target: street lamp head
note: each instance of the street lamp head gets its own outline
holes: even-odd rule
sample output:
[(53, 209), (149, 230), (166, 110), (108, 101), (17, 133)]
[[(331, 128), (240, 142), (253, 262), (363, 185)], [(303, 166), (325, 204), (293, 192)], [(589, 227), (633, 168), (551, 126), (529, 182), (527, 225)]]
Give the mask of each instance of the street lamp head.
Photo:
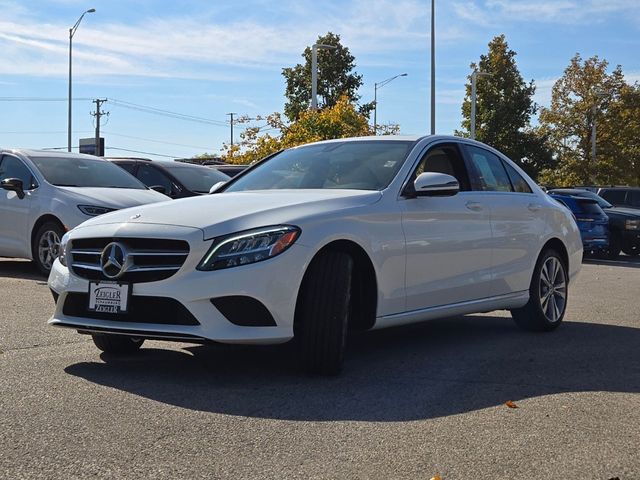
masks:
[(409, 75), (406, 73), (401, 74), (399, 76), (401, 77), (405, 77)]
[(335, 50), (339, 47), (333, 45), (321, 44), (315, 44), (312, 46), (318, 49)]
[(97, 10), (94, 8), (92, 8), (88, 10), (87, 9), (86, 13), (93, 13)]

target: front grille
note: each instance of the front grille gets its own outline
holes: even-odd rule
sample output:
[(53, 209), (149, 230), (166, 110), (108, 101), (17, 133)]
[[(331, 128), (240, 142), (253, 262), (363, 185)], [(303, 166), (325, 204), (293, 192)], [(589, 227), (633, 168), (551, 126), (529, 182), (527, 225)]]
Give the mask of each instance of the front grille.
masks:
[(88, 311), (89, 299), (87, 293), (71, 292), (67, 294), (63, 308), (63, 314), (72, 317), (81, 317), (102, 320), (169, 325), (196, 325), (200, 324), (184, 305), (174, 299), (166, 297), (140, 296), (130, 296), (127, 313), (111, 314), (103, 312)]
[(125, 246), (132, 260), (132, 265), (124, 275), (118, 278), (118, 281), (136, 283), (152, 282), (167, 279), (177, 272), (184, 263), (189, 253), (189, 242), (179, 240), (134, 238), (93, 238), (72, 240), (70, 250), (69, 265), (74, 274), (89, 280), (111, 280), (103, 274), (100, 260), (101, 254), (106, 246), (112, 242), (118, 242)]

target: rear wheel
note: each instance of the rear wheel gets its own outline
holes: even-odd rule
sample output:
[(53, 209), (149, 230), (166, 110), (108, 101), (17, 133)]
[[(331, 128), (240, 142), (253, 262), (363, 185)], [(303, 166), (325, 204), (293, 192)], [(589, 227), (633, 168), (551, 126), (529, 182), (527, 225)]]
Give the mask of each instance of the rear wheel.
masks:
[(528, 302), (524, 307), (510, 311), (517, 325), (524, 329), (532, 331), (549, 331), (558, 327), (562, 321), (566, 310), (568, 287), (568, 277), (566, 268), (561, 257), (555, 250), (549, 249), (542, 253), (535, 267), (529, 291), (530, 297)]
[(42, 274), (48, 275), (51, 269), (53, 264), (59, 253), (60, 241), (64, 233), (63, 227), (58, 223), (54, 221), (48, 221), (39, 227), (33, 239), (32, 250), (33, 258), (36, 265)]
[(632, 245), (627, 245), (623, 247), (622, 251), (626, 254), (630, 256), (636, 256), (640, 255), (640, 246), (639, 244), (636, 244)]
[(306, 274), (301, 287), (300, 304), (296, 311), (295, 334), (300, 356), (305, 369), (310, 373), (325, 375), (335, 375), (341, 370), (346, 346), (347, 329), (349, 320), (353, 260), (348, 254), (341, 252), (329, 251), (321, 254), (313, 260)]
[(124, 335), (104, 334), (92, 334), (93, 341), (97, 348), (106, 353), (120, 354), (125, 353), (132, 353), (138, 351), (144, 342), (144, 339), (137, 338)]

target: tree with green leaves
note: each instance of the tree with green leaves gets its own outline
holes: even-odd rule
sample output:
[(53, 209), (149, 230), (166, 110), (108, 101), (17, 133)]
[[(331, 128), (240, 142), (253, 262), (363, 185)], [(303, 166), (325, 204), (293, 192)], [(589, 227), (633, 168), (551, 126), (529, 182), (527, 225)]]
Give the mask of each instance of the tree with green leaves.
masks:
[[(492, 146), (520, 164), (527, 172), (535, 178), (539, 171), (552, 163), (553, 159), (546, 146), (544, 134), (540, 131), (531, 127), (531, 118), (536, 112), (537, 106), (533, 100), (535, 85), (533, 81), (526, 83), (520, 73), (515, 60), (516, 52), (509, 47), (503, 34), (492, 39), (488, 45), (488, 53), (481, 55), (479, 63), (471, 63), (470, 68), (490, 75), (478, 78), (476, 85), (476, 139)], [(462, 125), (464, 131), (455, 132), (459, 135), (468, 137), (470, 133), (471, 99), (471, 76), (470, 74), (462, 107), (463, 120)]]
[[(355, 57), (350, 53), (349, 49), (341, 44), (339, 35), (329, 32), (325, 36), (319, 36), (315, 43), (336, 46), (336, 50), (329, 50), (319, 49), (317, 53), (318, 65), (318, 78), (317, 91), (320, 99), (318, 103), (319, 108), (333, 107), (342, 96), (346, 96), (350, 102), (356, 104), (361, 97), (356, 93), (363, 83), (361, 75), (354, 71), (355, 65)], [(298, 120), (301, 114), (309, 108), (311, 96), (311, 71), (312, 49), (309, 45), (303, 52), (304, 64), (298, 64), (293, 67), (283, 69), (282, 74), (286, 80), (286, 86), (285, 95), (287, 99), (284, 110), (285, 115), (292, 122)], [(369, 112), (373, 109), (373, 103), (359, 106), (360, 113), (368, 117)]]
[[(608, 74), (608, 62), (595, 56), (584, 60), (577, 53), (571, 60), (563, 75), (553, 86), (551, 107), (542, 109), (540, 116), (541, 127), (547, 132), (550, 144), (558, 160), (557, 168), (542, 171), (541, 180), (549, 184), (564, 186), (575, 184), (608, 184), (627, 183), (638, 184), (640, 177), (640, 150), (639, 146), (640, 132), (640, 91), (637, 85), (627, 85), (620, 65)], [(592, 138), (594, 122), (596, 126), (596, 158), (592, 155)]]
[[(372, 131), (368, 123), (367, 117), (360, 113), (344, 94), (334, 105), (317, 111), (308, 110), (301, 112), (297, 121), (290, 123), (285, 122), (279, 113), (275, 113), (265, 118), (266, 124), (261, 126), (253, 126), (246, 129), (240, 135), (240, 142), (231, 147), (225, 145), (226, 151), (224, 158), (227, 162), (244, 164), (256, 161), (280, 150), (307, 143), (331, 139), (372, 135)], [(277, 130), (280, 134), (262, 133), (264, 129), (271, 130)]]

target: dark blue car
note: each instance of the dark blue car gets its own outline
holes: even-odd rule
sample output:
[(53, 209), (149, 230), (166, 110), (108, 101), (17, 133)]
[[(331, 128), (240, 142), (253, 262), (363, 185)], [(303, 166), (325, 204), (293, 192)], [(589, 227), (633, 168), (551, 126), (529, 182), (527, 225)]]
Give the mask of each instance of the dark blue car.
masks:
[(575, 218), (580, 231), (585, 254), (599, 254), (607, 252), (609, 245), (609, 221), (608, 217), (599, 205), (596, 200), (568, 195), (558, 194), (550, 194), (550, 196), (571, 210)]

